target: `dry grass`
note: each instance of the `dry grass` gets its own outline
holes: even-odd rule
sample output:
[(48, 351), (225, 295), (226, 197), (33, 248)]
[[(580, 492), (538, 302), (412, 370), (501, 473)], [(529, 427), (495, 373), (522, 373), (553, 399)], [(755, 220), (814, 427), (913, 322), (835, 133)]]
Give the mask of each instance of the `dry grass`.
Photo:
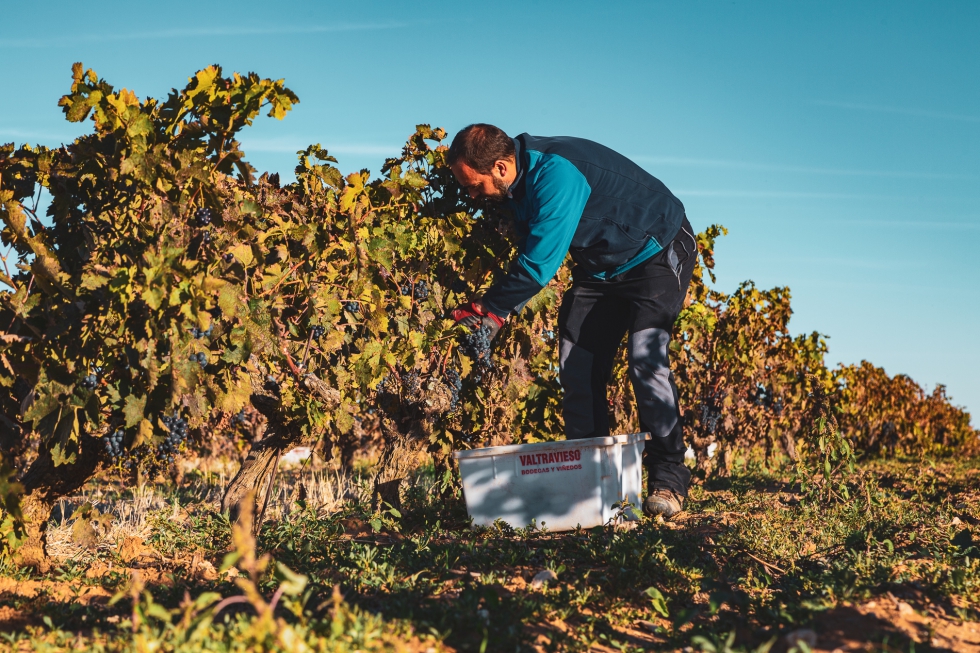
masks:
[(369, 502), (371, 493), (370, 479), (351, 475), (338, 469), (325, 466), (316, 466), (311, 460), (304, 464), (299, 464), (292, 467), (281, 468), (270, 499), (266, 515), (268, 519), (274, 520), (284, 518), (294, 511), (299, 500), (304, 501), (307, 507), (312, 508), (319, 514), (324, 515), (341, 510), (345, 504)]
[[(55, 506), (48, 528), (49, 551), (55, 559), (86, 564), (109, 552), (116, 551), (120, 543), (127, 538), (148, 539), (153, 530), (151, 514), (159, 515), (171, 511), (171, 519), (175, 520), (192, 505), (194, 510), (219, 511), (224, 490), (237, 468), (238, 462), (212, 458), (181, 459), (183, 481), (179, 494), (174, 494), (171, 484), (146, 484), (123, 491), (119, 484), (108, 478), (103, 483), (86, 485), (81, 492), (63, 499)], [(369, 502), (371, 491), (370, 478), (345, 472), (310, 455), (308, 450), (300, 450), (284, 455), (266, 513), (266, 519), (277, 520), (285, 518), (297, 509), (299, 500), (322, 516), (336, 512), (349, 504)], [(98, 525), (98, 545), (90, 547), (77, 543), (73, 537), (74, 513), (87, 502), (112, 519), (106, 528)]]
[[(167, 507), (168, 501), (155, 487), (149, 486), (135, 488), (130, 497), (121, 498), (116, 494), (109, 494), (99, 487), (93, 488), (87, 487), (80, 494), (61, 501), (54, 511), (55, 515), (49, 524), (47, 536), (50, 555), (56, 559), (88, 562), (95, 558), (100, 551), (110, 551), (116, 549), (116, 543), (127, 537), (147, 538), (152, 530), (147, 519), (150, 513)], [(91, 503), (100, 513), (112, 515), (111, 524), (101, 532), (98, 545), (94, 548), (78, 545), (73, 538), (73, 526), (72, 513), (84, 503)], [(175, 511), (180, 507), (174, 504)]]

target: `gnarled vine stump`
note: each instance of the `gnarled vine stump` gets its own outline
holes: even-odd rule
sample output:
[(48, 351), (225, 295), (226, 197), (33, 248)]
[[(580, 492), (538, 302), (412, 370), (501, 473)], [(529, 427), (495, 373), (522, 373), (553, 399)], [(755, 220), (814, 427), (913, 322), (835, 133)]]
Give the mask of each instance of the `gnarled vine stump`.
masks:
[[(256, 512), (253, 527), (256, 531), (260, 528), (266, 507), (271, 497), (279, 462), (283, 453), (294, 447), (307, 444), (299, 427), (284, 420), (280, 412), (280, 400), (277, 393), (266, 384), (260, 384), (253, 379), (253, 388), (263, 388), (250, 396), (251, 406), (262, 416), (264, 423), (255, 425), (252, 444), (238, 471), (228, 486), (222, 500), (222, 510), (227, 511), (232, 522), (237, 522), (243, 505), (250, 495), (254, 497)], [(340, 400), (340, 393), (326, 384), (313, 374), (305, 374), (301, 380), (303, 387), (324, 401), (327, 406), (336, 406)]]
[(383, 415), (380, 426), (384, 442), (373, 486), (372, 505), (377, 510), (385, 503), (397, 508), (401, 506), (400, 492), (401, 484), (412, 471), (418, 468), (428, 454), (430, 446), (430, 439), (437, 416), (449, 411), (452, 399), (452, 392), (448, 386), (433, 378), (424, 386), (408, 372), (379, 397), (379, 404)]
[(44, 574), (50, 569), (51, 563), (47, 549), (47, 526), (52, 507), (58, 499), (79, 489), (95, 472), (103, 456), (104, 448), (100, 439), (82, 433), (80, 437), (80, 450), (74, 463), (55, 466), (51, 454), (50, 446), (42, 445), (38, 456), (21, 479), (24, 490), (20, 503), (25, 532), (25, 538), (15, 552), (14, 559), (20, 565), (33, 567)]

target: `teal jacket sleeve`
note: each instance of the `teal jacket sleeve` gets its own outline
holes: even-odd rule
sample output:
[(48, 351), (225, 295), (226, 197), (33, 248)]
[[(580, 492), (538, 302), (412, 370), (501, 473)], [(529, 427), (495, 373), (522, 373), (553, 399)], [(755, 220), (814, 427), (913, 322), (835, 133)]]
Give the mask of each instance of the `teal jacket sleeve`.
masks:
[(483, 299), (491, 311), (500, 315), (507, 315), (515, 311), (541, 290), (557, 273), (567, 254), (591, 191), (584, 175), (568, 160), (558, 155), (545, 154), (529, 169), (526, 184), (525, 206), (521, 212), (527, 216), (527, 233), (520, 252), (506, 275), (489, 289)]

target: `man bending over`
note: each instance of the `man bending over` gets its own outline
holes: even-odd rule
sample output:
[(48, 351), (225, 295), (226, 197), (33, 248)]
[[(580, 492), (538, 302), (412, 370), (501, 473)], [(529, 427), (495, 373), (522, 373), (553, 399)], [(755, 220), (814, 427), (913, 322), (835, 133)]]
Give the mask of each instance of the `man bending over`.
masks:
[(675, 382), (667, 359), (672, 327), (682, 307), (696, 260), (696, 243), (682, 203), (661, 182), (627, 158), (598, 143), (574, 137), (540, 137), (523, 134), (513, 138), (490, 124), (472, 124), (456, 135), (447, 157), (455, 177), (471, 196), (511, 204), (521, 238), (518, 257), (511, 262), (508, 273), (479, 298), (455, 309), (453, 319), (470, 327), (489, 326), (492, 338), (512, 313), (516, 313), (556, 275), (568, 252), (574, 262), (572, 286), (566, 291), (559, 313), (560, 381), (564, 391), (563, 416), (567, 439), (610, 436), (606, 389), (618, 349), (626, 334), (630, 375), (639, 410), (641, 429), (651, 433), (644, 455), (648, 473), (648, 495), (642, 507), (647, 514), (671, 517), (682, 510), (691, 476), (683, 461), (685, 451)]

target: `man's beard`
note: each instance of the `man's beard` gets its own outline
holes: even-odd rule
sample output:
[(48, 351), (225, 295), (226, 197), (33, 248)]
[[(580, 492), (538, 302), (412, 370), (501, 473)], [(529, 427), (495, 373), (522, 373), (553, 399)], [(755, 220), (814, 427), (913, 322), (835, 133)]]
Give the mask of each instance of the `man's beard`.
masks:
[(508, 199), (509, 193), (509, 186), (501, 179), (497, 177), (493, 177), (492, 180), (495, 191), (493, 194), (486, 194), (484, 198), (491, 202), (502, 203)]

